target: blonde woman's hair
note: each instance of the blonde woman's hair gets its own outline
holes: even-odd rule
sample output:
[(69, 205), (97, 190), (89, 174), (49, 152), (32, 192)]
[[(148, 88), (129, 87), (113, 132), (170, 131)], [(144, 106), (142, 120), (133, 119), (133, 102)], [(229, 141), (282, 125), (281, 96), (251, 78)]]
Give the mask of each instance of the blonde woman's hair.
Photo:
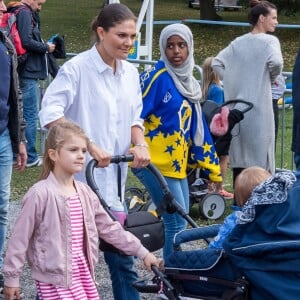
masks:
[(82, 137), (88, 144), (88, 139), (81, 127), (74, 123), (68, 121), (64, 121), (53, 126), (48, 132), (47, 137), (45, 143), (45, 147), (43, 159), (42, 173), (41, 174), (40, 179), (46, 179), (54, 168), (54, 162), (50, 159), (49, 154), (49, 149), (53, 149), (59, 152), (62, 147), (68, 139), (72, 136)]
[(235, 200), (238, 206), (242, 206), (247, 202), (250, 197), (253, 190), (256, 187), (266, 180), (266, 179), (270, 177), (271, 175), (268, 171), (260, 167), (256, 166), (252, 167), (249, 167), (243, 170), (237, 177), (234, 184), (234, 194)]
[(215, 83), (219, 85), (221, 85), (220, 77), (217, 74), (213, 69), (212, 66), (212, 62), (214, 58), (215, 57), (207, 57), (204, 61), (202, 67), (202, 80), (201, 84), (202, 92), (202, 98), (205, 100), (207, 100), (207, 95), (209, 86), (213, 83)]

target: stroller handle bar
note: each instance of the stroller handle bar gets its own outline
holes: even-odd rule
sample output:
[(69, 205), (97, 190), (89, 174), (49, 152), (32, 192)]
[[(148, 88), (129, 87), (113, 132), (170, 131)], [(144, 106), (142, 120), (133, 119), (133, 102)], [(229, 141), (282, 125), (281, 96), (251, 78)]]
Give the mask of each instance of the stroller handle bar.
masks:
[[(93, 189), (94, 190), (99, 190), (97, 185), (94, 179), (93, 172), (94, 170), (97, 166), (98, 165), (98, 161), (95, 159), (91, 159), (87, 165), (86, 170), (86, 176), (87, 182)], [(131, 154), (127, 155), (120, 155), (112, 156), (111, 159), (111, 163), (117, 163), (117, 164), (121, 162), (132, 162), (134, 158), (135, 157)]]
[[(183, 209), (176, 201), (174, 197), (170, 191), (166, 180), (159, 170), (151, 162), (146, 167), (156, 178), (159, 185), (163, 193), (164, 197), (161, 208), (157, 208), (158, 215), (161, 215), (165, 211), (170, 209), (170, 213), (174, 213), (176, 211), (194, 228), (198, 227), (198, 225)], [(86, 180), (88, 184), (97, 195), (102, 205), (106, 209), (113, 220), (115, 220), (114, 216), (110, 212), (109, 207), (101, 194), (98, 186), (93, 175), (94, 171), (98, 164), (97, 160), (93, 159), (87, 164), (86, 171)], [(133, 160), (134, 156), (130, 154), (131, 155), (119, 155), (111, 157), (111, 163), (129, 162)]]
[(134, 160), (134, 156), (132, 154), (129, 154), (125, 155), (120, 155), (112, 156), (111, 161), (111, 163), (117, 163), (117, 164), (121, 162), (132, 162)]
[[(91, 159), (87, 165), (86, 170), (86, 176), (88, 184), (94, 188), (97, 189), (97, 187), (93, 174), (94, 169), (97, 167), (98, 163), (99, 162), (95, 159)], [(165, 179), (158, 169), (151, 163), (150, 163), (145, 167), (147, 168), (151, 171), (158, 180), (159, 183), (161, 188), (165, 191), (168, 187), (167, 183)], [(130, 162), (134, 161), (134, 157), (131, 153), (126, 155), (120, 155), (112, 156), (111, 161), (111, 163)]]
[(246, 108), (245, 108), (240, 112), (245, 113), (252, 109), (254, 105), (250, 102), (245, 100), (239, 99), (235, 99), (233, 100), (229, 100), (223, 103), (222, 106), (225, 106), (230, 104), (234, 104), (241, 103), (246, 105)]

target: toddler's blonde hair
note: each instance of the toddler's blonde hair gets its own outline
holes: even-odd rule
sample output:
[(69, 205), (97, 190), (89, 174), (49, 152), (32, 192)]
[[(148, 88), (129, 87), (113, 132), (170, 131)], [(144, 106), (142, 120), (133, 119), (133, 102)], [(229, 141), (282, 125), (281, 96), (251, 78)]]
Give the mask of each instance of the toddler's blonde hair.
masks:
[(249, 167), (243, 170), (237, 177), (234, 184), (234, 194), (235, 200), (238, 206), (243, 206), (248, 200), (249, 199), (254, 188), (259, 185), (272, 175), (266, 170), (262, 168), (257, 166), (252, 166), (254, 167)]

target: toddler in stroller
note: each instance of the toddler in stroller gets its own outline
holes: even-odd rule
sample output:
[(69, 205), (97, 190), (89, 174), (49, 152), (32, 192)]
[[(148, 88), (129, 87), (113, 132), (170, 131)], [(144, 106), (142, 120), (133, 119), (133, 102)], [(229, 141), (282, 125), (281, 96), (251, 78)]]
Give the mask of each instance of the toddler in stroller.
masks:
[[(162, 290), (169, 299), (185, 299), (182, 297), (191, 297), (195, 299), (252, 299), (256, 300), (277, 299), (298, 299), (300, 292), (300, 287), (298, 283), (300, 276), (300, 234), (299, 230), (300, 222), (298, 215), (300, 204), (298, 200), (300, 191), (300, 173), (296, 173), (298, 181), (292, 172), (280, 172), (270, 177), (254, 189), (249, 199), (243, 207), (237, 219), (237, 223), (231, 232), (225, 239), (223, 243), (223, 249), (214, 249), (210, 248), (190, 251), (176, 251), (165, 260), (164, 274), (157, 272), (156, 281), (162, 283)], [(176, 235), (175, 240), (175, 247), (187, 241), (215, 236), (219, 229), (218, 224), (206, 227), (186, 230)]]

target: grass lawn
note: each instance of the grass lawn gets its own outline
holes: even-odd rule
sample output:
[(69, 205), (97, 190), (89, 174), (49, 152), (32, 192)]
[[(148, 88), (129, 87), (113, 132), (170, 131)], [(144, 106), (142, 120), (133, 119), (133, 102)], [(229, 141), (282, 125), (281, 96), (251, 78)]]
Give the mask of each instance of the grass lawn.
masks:
[[(45, 39), (49, 38), (52, 34), (57, 33), (64, 35), (66, 39), (67, 51), (77, 53), (89, 48), (93, 40), (90, 28), (91, 21), (97, 14), (103, 3), (101, 0), (68, 0), (64, 1), (52, 0), (46, 2), (41, 12), (42, 32)], [(195, 52), (195, 56), (196, 64), (201, 65), (203, 61), (206, 57), (215, 55), (234, 38), (248, 31), (250, 27), (225, 26), (193, 24), (189, 24), (194, 34)], [(156, 0), (154, 3), (154, 20), (172, 20), (199, 19), (200, 13), (198, 9), (187, 8), (187, 0), (168, 0), (160, 1)], [(281, 29), (277, 28), (276, 33), (281, 42), (285, 64), (284, 71), (291, 71), (299, 44), (299, 29)], [(247, 8), (240, 11), (222, 11), (218, 12), (224, 21), (243, 22), (247, 22)], [(164, 25), (155, 25), (154, 29), (153, 48), (153, 59), (159, 59), (158, 42), (159, 34)], [(143, 1), (135, 0), (121, 0), (121, 3), (127, 4), (137, 16)], [(299, 15), (288, 17), (279, 14), (279, 22), (285, 24), (299, 24)]]
[[(52, 0), (46, 2), (41, 12), (42, 30), (43, 37), (46, 39), (55, 33), (59, 33), (65, 36), (67, 51), (77, 53), (88, 49), (92, 44), (93, 39), (90, 29), (90, 25), (91, 21), (97, 14), (103, 3), (98, 0), (68, 0), (64, 1)], [(248, 27), (221, 26), (211, 25), (189, 24), (194, 34), (195, 50), (195, 58), (196, 64), (201, 65), (204, 59), (208, 56), (214, 56), (234, 38), (248, 31)], [(199, 19), (199, 10), (188, 8), (186, 0), (165, 0), (163, 1), (155, 1), (155, 5), (154, 20), (170, 20)], [(292, 111), (287, 109), (284, 116), (284, 130), (279, 129), (276, 164), (278, 168), (292, 169), (292, 163), (290, 148), (291, 143)], [(295, 56), (299, 46), (299, 29), (277, 29), (276, 34), (279, 38), (281, 42), (285, 64), (284, 71), (291, 71), (293, 66)], [(31, 185), (38, 180), (40, 172), (40, 167), (28, 169), (21, 173), (13, 172), (11, 200), (20, 199)], [(233, 21), (246, 22), (247, 9), (244, 9), (239, 12), (233, 11), (223, 12), (219, 12), (225, 21)], [(157, 25), (154, 28), (153, 51), (153, 59), (159, 59), (158, 42), (159, 34), (163, 26)], [(120, 1), (127, 5), (138, 15), (142, 2), (137, 0)], [(278, 20), (282, 23), (297, 24), (300, 15), (297, 16), (289, 18), (280, 15)], [(130, 173), (128, 181), (128, 185), (139, 185), (138, 181)], [(225, 183), (229, 185), (229, 191), (231, 184), (231, 172), (228, 173)]]

